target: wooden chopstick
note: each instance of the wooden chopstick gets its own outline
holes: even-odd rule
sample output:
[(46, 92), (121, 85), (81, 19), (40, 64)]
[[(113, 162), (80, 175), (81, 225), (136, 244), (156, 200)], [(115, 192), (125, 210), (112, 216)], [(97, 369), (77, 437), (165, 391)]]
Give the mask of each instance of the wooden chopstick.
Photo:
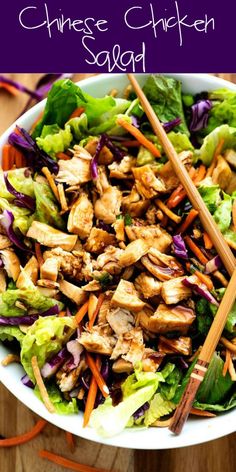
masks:
[(159, 140), (179, 179), (185, 189), (189, 199), (193, 206), (199, 213), (199, 217), (205, 230), (206, 230), (226, 269), (231, 276), (235, 268), (235, 258), (213, 218), (205, 204), (200, 194), (190, 178), (188, 173), (186, 170), (184, 165), (179, 158), (163, 127), (133, 74), (128, 74), (128, 77), (138, 97), (154, 131)]
[(181, 431), (188, 417), (197, 392), (200, 385), (203, 380), (212, 357), (218, 343), (227, 320), (228, 315), (234, 303), (236, 296), (236, 270), (235, 270), (229, 283), (212, 324), (191, 375), (180, 402), (176, 410), (169, 428), (174, 434), (180, 434)]

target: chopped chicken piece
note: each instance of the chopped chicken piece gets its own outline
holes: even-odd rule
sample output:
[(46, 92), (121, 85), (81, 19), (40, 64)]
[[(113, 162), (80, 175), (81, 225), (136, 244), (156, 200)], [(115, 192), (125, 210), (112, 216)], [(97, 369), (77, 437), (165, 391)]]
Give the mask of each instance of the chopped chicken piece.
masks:
[(168, 306), (163, 303), (161, 303), (158, 307), (153, 315), (149, 319), (148, 325), (148, 329), (152, 332), (159, 333), (164, 333), (174, 331), (179, 331), (185, 333), (193, 322), (195, 318), (194, 310), (182, 306), (178, 306), (172, 307)]
[(82, 240), (88, 237), (91, 231), (93, 224), (93, 206), (86, 193), (84, 191), (75, 202), (72, 206), (69, 214), (67, 228), (70, 233), (78, 234), (78, 235)]
[(191, 355), (192, 351), (192, 341), (190, 337), (184, 337), (182, 336), (177, 339), (170, 339), (160, 335), (158, 345), (158, 350), (167, 354), (180, 353), (187, 356)]
[[(157, 174), (161, 177), (164, 182), (166, 189), (167, 193), (171, 191), (177, 187), (179, 183), (179, 179), (175, 173), (171, 163), (168, 160), (168, 162), (164, 164), (161, 168), (157, 170)], [(184, 151), (180, 153), (179, 152), (178, 156), (184, 165), (189, 167), (189, 163), (190, 165), (192, 161), (193, 153), (190, 151)]]
[(5, 269), (7, 273), (8, 277), (12, 278), (15, 282), (17, 280), (20, 273), (20, 261), (17, 255), (15, 254), (13, 250), (9, 249), (2, 249), (4, 250), (0, 250), (0, 257), (2, 260)]
[[(56, 247), (60, 246), (61, 248), (69, 251), (73, 249), (76, 243), (77, 239), (77, 235), (71, 235), (67, 234), (44, 223), (39, 222), (34, 220), (29, 229), (27, 233), (27, 237), (32, 238), (39, 242), (41, 244), (50, 247)], [(70, 162), (68, 161), (62, 161), (65, 162)]]
[(136, 159), (135, 157), (126, 155), (123, 158), (120, 162), (115, 161), (110, 165), (108, 166), (110, 171), (110, 177), (112, 178), (123, 179), (132, 178), (132, 169), (135, 165), (136, 163)]
[(94, 268), (93, 265), (93, 261), (90, 253), (83, 250), (82, 259), (83, 264), (82, 265), (81, 274), (84, 280), (85, 279), (87, 281), (91, 280)]
[(104, 335), (103, 330), (98, 326), (94, 326), (91, 330), (90, 332), (82, 332), (82, 333), (79, 339), (79, 343), (83, 345), (87, 351), (92, 352), (93, 352), (105, 355), (111, 355), (116, 342), (115, 337), (111, 336)]
[(236, 169), (236, 151), (233, 149), (229, 149), (224, 153), (224, 157), (229, 164), (235, 169)]
[(224, 158), (220, 155), (217, 159), (217, 164), (213, 172), (212, 177), (213, 184), (217, 184), (224, 190), (226, 189), (230, 181), (232, 176), (232, 172), (229, 165)]
[(102, 196), (96, 201), (94, 207), (95, 217), (103, 221), (107, 224), (111, 224), (115, 222), (116, 218), (120, 213), (120, 209), (122, 198), (122, 193), (118, 188), (113, 186), (109, 186), (104, 192)]
[(10, 248), (8, 247), (12, 246), (12, 244), (8, 237), (5, 235), (0, 234), (0, 250)]
[(134, 266), (129, 266), (128, 268), (127, 266), (123, 272), (122, 277), (124, 280), (130, 280), (133, 275), (135, 268)]
[(149, 348), (145, 348), (142, 360), (142, 368), (144, 372), (156, 372), (157, 370), (160, 366), (165, 356), (164, 354), (153, 350)]
[(133, 328), (134, 322), (134, 316), (127, 310), (123, 308), (117, 308), (107, 312), (106, 318), (109, 324), (117, 336), (125, 333), (129, 331)]
[(103, 302), (99, 311), (98, 316), (98, 325), (106, 325), (107, 323), (107, 315), (110, 309), (111, 302), (111, 298), (112, 294), (110, 292), (109, 296), (106, 292), (106, 297)]
[(138, 239), (143, 239), (147, 243), (150, 248), (155, 248), (160, 251), (164, 252), (168, 249), (172, 242), (172, 238), (171, 235), (158, 225), (152, 225), (148, 226), (142, 225), (135, 224), (131, 225), (125, 226), (125, 230), (128, 237), (131, 241)]
[(119, 336), (116, 344), (114, 348), (111, 356), (111, 360), (116, 360), (121, 356), (125, 360), (132, 363), (134, 365), (142, 359), (144, 351), (143, 337), (141, 328), (134, 328), (130, 330), (130, 331)]
[[(90, 158), (86, 158), (78, 157), (74, 156), (71, 160), (58, 160), (59, 167), (59, 171), (56, 177), (57, 182), (61, 183), (65, 183), (68, 185), (73, 186), (89, 182), (92, 178), (91, 175), (91, 156), (87, 153)], [(85, 154), (87, 152), (82, 148)]]
[(71, 371), (67, 372), (62, 372), (61, 376), (60, 374), (60, 370), (57, 374), (57, 378), (60, 377), (58, 381), (58, 383), (59, 387), (62, 392), (68, 392), (72, 390), (76, 384), (81, 373), (85, 370), (86, 366), (86, 362), (82, 359), (77, 367)]
[(137, 313), (136, 316), (136, 321), (137, 325), (139, 325), (146, 331), (148, 331), (149, 323), (149, 318), (154, 315), (154, 311), (152, 307), (148, 305), (145, 305), (142, 310)]
[(118, 218), (120, 219), (116, 219), (116, 220), (112, 225), (115, 231), (117, 240), (120, 241), (125, 241), (125, 230), (124, 219), (122, 218)]
[(150, 165), (146, 165), (139, 167), (135, 167), (132, 169), (134, 176), (135, 180), (135, 184), (138, 192), (143, 198), (149, 199), (154, 197), (161, 193), (165, 192), (166, 190), (163, 180), (155, 176), (154, 172)]
[(37, 286), (39, 292), (46, 297), (58, 299), (58, 295), (59, 291), (56, 289), (49, 288), (43, 287), (38, 286), (38, 288)]
[(129, 374), (133, 372), (134, 368), (133, 364), (121, 358), (119, 358), (113, 363), (112, 368), (113, 372), (118, 373), (116, 374), (123, 373), (127, 373)]
[(72, 300), (72, 301), (78, 305), (82, 304), (86, 301), (87, 297), (87, 293), (82, 289), (73, 284), (72, 284), (65, 280), (61, 280), (59, 284), (60, 290), (63, 294)]
[(138, 296), (138, 294), (132, 282), (121, 279), (112, 298), (111, 302), (113, 306), (118, 306), (129, 309), (135, 312), (141, 310), (145, 304)]
[(59, 247), (56, 248), (49, 251), (45, 251), (43, 255), (45, 261), (49, 258), (57, 258), (59, 265), (59, 269), (65, 277), (73, 278), (74, 279), (81, 280), (82, 257), (80, 256), (76, 256), (69, 252), (65, 251)]
[(96, 188), (96, 189), (100, 196), (102, 196), (107, 189), (111, 186), (108, 180), (106, 169), (106, 167), (104, 166), (98, 166), (98, 175), (96, 179), (93, 183), (93, 184)]
[(4, 269), (0, 269), (0, 293), (4, 293), (6, 290), (7, 285), (6, 280), (6, 273)]
[[(111, 152), (107, 147), (108, 146), (104, 146), (101, 150), (99, 154), (98, 163), (100, 165), (110, 165), (114, 158), (112, 153)], [(95, 154), (97, 146), (99, 140), (96, 136), (95, 138), (90, 139), (86, 145), (85, 148), (92, 156)]]
[(102, 269), (102, 270), (107, 272), (112, 275), (116, 275), (120, 273), (122, 269), (121, 265), (119, 264), (119, 260), (123, 253), (122, 249), (111, 246), (107, 246), (109, 247), (106, 247), (104, 252), (97, 257), (97, 265), (98, 269)]
[(141, 259), (142, 264), (144, 265), (149, 272), (162, 281), (168, 280), (182, 276), (184, 272), (182, 267), (174, 257), (166, 255), (154, 248), (151, 248), (146, 256)]
[(37, 285), (41, 287), (52, 289), (58, 289), (59, 287), (59, 283), (51, 280), (49, 279), (40, 279), (37, 281)]
[(145, 216), (146, 216), (147, 221), (149, 225), (155, 225), (158, 218), (158, 211), (159, 211), (156, 207), (156, 206), (152, 204), (148, 209)]
[(36, 285), (38, 278), (39, 265), (37, 260), (35, 256), (32, 256), (24, 267), (25, 268), (21, 268), (21, 271), (16, 283), (17, 288), (21, 288), (26, 286), (29, 282), (33, 282), (34, 285)]
[(143, 297), (146, 298), (150, 298), (161, 294), (162, 282), (159, 281), (147, 273), (143, 272), (134, 280), (135, 287), (138, 291), (138, 292), (142, 293)]
[(192, 293), (191, 289), (189, 287), (185, 287), (182, 282), (185, 278), (185, 276), (181, 277), (180, 277), (172, 279), (163, 283), (161, 291), (161, 295), (164, 300), (165, 304), (176, 304), (180, 301), (190, 297)]
[(59, 270), (60, 262), (57, 257), (51, 257), (47, 259), (46, 259), (44, 263), (42, 265), (40, 269), (40, 273), (41, 279), (48, 279), (52, 281), (56, 282), (58, 275)]
[(99, 228), (93, 227), (89, 236), (84, 246), (85, 250), (91, 252), (100, 254), (99, 253), (103, 252), (104, 248), (110, 245), (115, 245), (116, 243), (116, 239), (114, 235), (114, 234), (109, 233), (106, 231)]
[(126, 196), (122, 198), (122, 206), (124, 213), (128, 213), (131, 217), (140, 217), (145, 213), (148, 208), (150, 204), (150, 200), (146, 199), (142, 199), (140, 195), (137, 190), (136, 186), (134, 185), (130, 193)]
[(119, 265), (120, 263), (121, 267), (126, 267), (136, 263), (142, 257), (147, 253), (149, 249), (149, 245), (142, 239), (137, 239), (135, 240), (128, 244), (128, 245), (121, 255), (119, 261)]
[(91, 292), (101, 290), (101, 285), (98, 280), (93, 280), (91, 281), (85, 285), (83, 285), (83, 290), (89, 292)]
[(225, 192), (231, 195), (235, 190), (236, 192), (236, 172), (232, 172), (231, 174), (231, 178), (229, 182), (225, 191), (227, 191)]

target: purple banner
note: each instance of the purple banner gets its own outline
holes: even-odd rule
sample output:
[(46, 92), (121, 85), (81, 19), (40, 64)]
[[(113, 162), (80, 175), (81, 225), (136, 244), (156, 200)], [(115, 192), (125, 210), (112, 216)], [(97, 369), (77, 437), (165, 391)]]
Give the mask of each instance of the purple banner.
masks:
[(222, 3), (214, 0), (133, 0), (90, 1), (65, 0), (7, 0), (2, 7), (0, 18), (0, 31), (1, 51), (0, 72), (76, 72), (232, 72), (236, 72), (236, 64), (233, 53), (235, 42), (235, 0), (226, 0)]

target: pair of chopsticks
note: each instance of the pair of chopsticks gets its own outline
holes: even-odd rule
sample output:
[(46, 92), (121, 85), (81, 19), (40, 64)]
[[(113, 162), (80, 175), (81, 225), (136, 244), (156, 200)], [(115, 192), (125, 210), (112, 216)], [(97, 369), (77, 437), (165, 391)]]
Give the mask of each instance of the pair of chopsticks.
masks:
[(128, 74), (129, 79), (152, 126), (154, 132), (158, 138), (181, 183), (185, 189), (189, 199), (193, 206), (199, 213), (199, 217), (204, 228), (209, 235), (226, 269), (231, 277), (230, 281), (203, 346), (180, 403), (175, 412), (171, 425), (169, 429), (176, 434), (180, 433), (189, 414), (197, 392), (200, 385), (203, 380), (212, 357), (220, 338), (226, 322), (228, 314), (234, 302), (236, 295), (236, 262), (233, 254), (208, 209), (205, 205), (200, 194), (191, 179), (183, 164), (179, 158), (163, 127), (133, 74)]

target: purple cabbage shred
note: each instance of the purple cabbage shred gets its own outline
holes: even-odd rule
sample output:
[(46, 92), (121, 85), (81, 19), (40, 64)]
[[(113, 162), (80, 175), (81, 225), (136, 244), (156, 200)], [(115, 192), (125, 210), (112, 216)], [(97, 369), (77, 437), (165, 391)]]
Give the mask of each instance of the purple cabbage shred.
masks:
[(148, 410), (150, 406), (149, 402), (145, 402), (144, 404), (133, 413), (133, 416), (134, 420), (137, 420), (144, 415), (145, 411), (147, 411)]
[(207, 127), (209, 118), (209, 112), (213, 106), (211, 101), (209, 100), (200, 100), (191, 107), (192, 116), (190, 124), (190, 131), (192, 132), (196, 132), (202, 130), (202, 129)]
[(173, 238), (174, 254), (178, 257), (187, 260), (188, 258), (188, 252), (184, 241), (180, 233), (177, 235), (173, 236)]
[(168, 122), (164, 123), (162, 123), (163, 128), (165, 129), (166, 133), (168, 133), (174, 128), (180, 125), (182, 121), (183, 120), (179, 117), (176, 118)]

